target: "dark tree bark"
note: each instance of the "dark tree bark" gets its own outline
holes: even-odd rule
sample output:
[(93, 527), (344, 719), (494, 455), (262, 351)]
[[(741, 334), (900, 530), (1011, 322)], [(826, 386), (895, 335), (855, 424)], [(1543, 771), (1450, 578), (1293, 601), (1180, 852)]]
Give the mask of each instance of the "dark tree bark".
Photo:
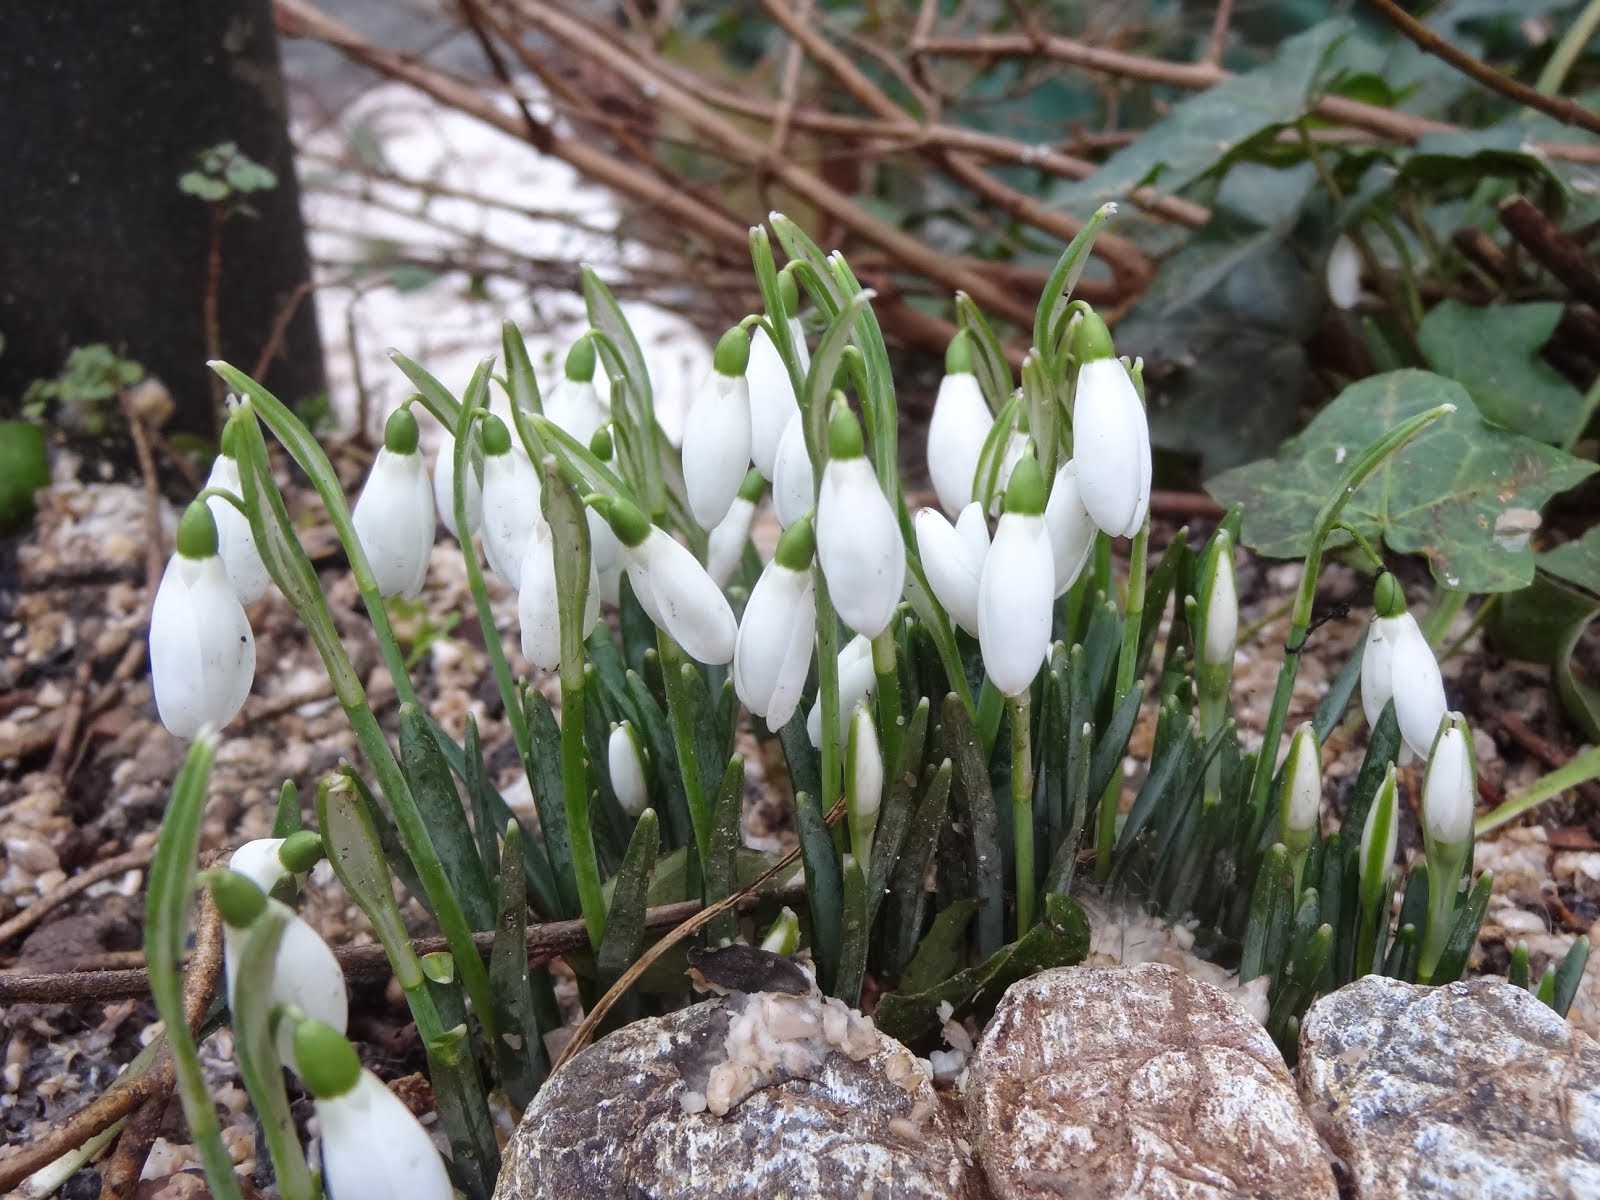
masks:
[[(104, 341), (166, 383), (178, 405), (175, 427), (214, 435), (217, 421), (203, 318), (213, 219), (208, 204), (179, 190), (178, 180), (204, 148), (229, 141), (277, 174), (277, 188), (248, 197), (258, 216), (234, 215), (223, 225), (218, 313), (222, 356), (249, 371), (282, 315), (309, 276), (270, 0), (17, 0), (0, 6), (0, 279), (0, 413), (13, 404), (32, 380), (57, 374), (72, 346)], [(291, 403), (326, 390), (311, 297), (301, 294), (264, 382)]]

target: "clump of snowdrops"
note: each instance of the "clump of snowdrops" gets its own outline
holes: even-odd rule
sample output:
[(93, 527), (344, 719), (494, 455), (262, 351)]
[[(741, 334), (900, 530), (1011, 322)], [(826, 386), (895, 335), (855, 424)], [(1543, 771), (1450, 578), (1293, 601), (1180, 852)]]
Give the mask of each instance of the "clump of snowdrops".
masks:
[[(165, 825), (151, 887), (148, 938), (153, 988), (178, 1052), (185, 1109), (217, 1195), (238, 1195), (181, 1017), (177, 965), (191, 902), (207, 771), (219, 734), (244, 703), (256, 664), (245, 604), (276, 584), (320, 653), (364, 756), (317, 786), (313, 829), (287, 785), (273, 840), (241, 848), (228, 869), (200, 872), (226, 922), (228, 1000), (238, 1059), (284, 1199), (368, 1197), (488, 1196), (498, 1169), (493, 1106), (524, 1107), (552, 1067), (547, 1040), (562, 1024), (548, 968), (528, 966), (528, 922), (581, 918), (589, 946), (568, 958), (589, 1007), (641, 956), (648, 906), (754, 892), (753, 905), (723, 913), (698, 936), (810, 953), (821, 989), (854, 1005), (871, 977), (880, 1028), (927, 1048), (943, 1005), (980, 1016), (1017, 977), (1084, 957), (1089, 931), (1075, 892), (1119, 893), (1196, 924), (1206, 953), (1269, 987), (1268, 1027), (1291, 1054), (1300, 1015), (1315, 996), (1368, 971), (1436, 983), (1460, 976), (1491, 886), (1470, 876), (1475, 781), (1470, 738), (1397, 584), (1339, 513), (1362, 482), (1449, 406), (1382, 431), (1350, 464), (1314, 526), (1261, 750), (1242, 744), (1229, 707), (1239, 623), (1232, 514), (1199, 546), (1183, 530), (1149, 561), (1151, 457), (1140, 364), (1118, 359), (1107, 324), (1071, 291), (1108, 206), (1065, 251), (1040, 300), (1019, 382), (988, 322), (964, 296), (927, 436), (935, 505), (913, 512), (900, 473), (895, 382), (868, 290), (780, 214), (750, 234), (763, 309), (724, 334), (676, 449), (656, 422), (648, 362), (601, 279), (583, 274), (590, 329), (573, 344), (560, 379), (543, 391), (519, 332), (507, 324), (499, 363), (484, 360), (460, 398), (398, 352), (416, 392), (389, 418), (382, 447), (352, 511), (320, 445), (280, 402), (231, 365), (212, 364), (238, 396), (209, 486), (184, 517), (151, 624), (151, 662), (161, 720), (194, 745)], [(416, 695), (384, 603), (425, 589), (437, 513), (461, 547), (488, 656), (539, 821), (525, 829), (492, 783), (474, 722), (459, 741), (430, 719)], [(343, 1040), (348, 1005), (336, 960), (292, 908), (297, 879), (324, 854), (384, 945), (422, 1037), (449, 1163)], [(311, 479), (342, 542), (402, 706), (394, 735), (375, 719), (273, 477), (268, 434)], [(1355, 540), (1378, 568), (1374, 615), (1364, 643), (1312, 719), (1288, 731), (1291, 686), (1308, 636), (1324, 548)], [(791, 867), (741, 845), (745, 764), (732, 748), (741, 725), (782, 744), (801, 848)], [(1320, 752), (1358, 687), (1372, 735), (1338, 829), (1326, 831)], [(1393, 913), (1400, 792), (1420, 778), (1425, 848)], [(320, 1184), (290, 1119), (283, 1065), (315, 1099), (321, 1130)], [(397, 880), (430, 911), (451, 949), (420, 960), (394, 901)], [(682, 973), (667, 968), (633, 981), (623, 1015), (684, 1002)], [(518, 647), (504, 647), (489, 604), (484, 567), (517, 594)], [(764, 563), (749, 539), (757, 509), (769, 502), (784, 532)], [(419, 408), (446, 430), (431, 480), (419, 449)], [(1123, 767), (1140, 710), (1155, 712), (1149, 761)], [(554, 672), (558, 707), (533, 685)]]

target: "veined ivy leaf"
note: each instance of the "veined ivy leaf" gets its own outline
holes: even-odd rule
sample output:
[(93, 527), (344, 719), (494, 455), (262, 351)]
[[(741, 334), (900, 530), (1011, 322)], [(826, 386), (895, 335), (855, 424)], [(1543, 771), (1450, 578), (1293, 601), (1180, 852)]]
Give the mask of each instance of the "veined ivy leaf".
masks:
[(1350, 386), (1274, 457), (1223, 473), (1206, 486), (1223, 507), (1244, 506), (1243, 541), (1270, 558), (1303, 556), (1316, 514), (1336, 489), (1349, 462), (1375, 439), (1376, 433), (1441, 403), (1455, 404), (1457, 411), (1435, 424), (1393, 457), (1357, 491), (1343, 511), (1344, 519), (1373, 541), (1380, 538), (1396, 553), (1426, 555), (1436, 579), (1451, 589), (1480, 593), (1516, 590), (1532, 580), (1535, 562), (1529, 536), (1546, 501), (1590, 475), (1596, 468), (1557, 449), (1486, 424), (1467, 390), (1455, 381), (1430, 372), (1406, 369), (1375, 376)]
[(1562, 580), (1600, 596), (1600, 524), (1588, 530), (1581, 538), (1567, 543), (1539, 555), (1537, 562), (1539, 568)]
[(1340, 18), (1320, 23), (1285, 41), (1272, 61), (1251, 72), (1228, 79), (1180, 103), (1135, 142), (1117, 152), (1089, 178), (1056, 188), (1052, 198), (1056, 206), (1087, 213), (1109, 200), (1119, 200), (1140, 186), (1153, 183), (1168, 191), (1176, 191), (1218, 167), (1237, 147), (1263, 133), (1297, 121), (1309, 111), (1312, 93), (1331, 49), (1349, 34), (1353, 26), (1348, 19)]
[(1486, 419), (1508, 430), (1556, 445), (1568, 445), (1580, 433), (1589, 416), (1584, 396), (1538, 355), (1562, 315), (1561, 303), (1531, 303), (1481, 308), (1446, 299), (1430, 310), (1419, 330), (1421, 346), (1435, 370), (1464, 384)]

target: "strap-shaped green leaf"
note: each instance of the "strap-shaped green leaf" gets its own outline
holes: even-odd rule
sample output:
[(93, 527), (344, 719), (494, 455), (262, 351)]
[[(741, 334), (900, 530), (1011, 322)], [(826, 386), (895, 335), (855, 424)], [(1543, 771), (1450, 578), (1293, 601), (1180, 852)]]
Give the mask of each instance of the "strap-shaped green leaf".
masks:
[(452, 775), (419, 707), (407, 702), (401, 706), (399, 722), (401, 759), (420, 814), (451, 889), (474, 930), (487, 931), (494, 927), (494, 904), (492, 888)]
[(527, 906), (522, 831), (514, 820), (506, 824), (499, 869), (499, 902), (490, 957), (490, 977), (496, 1005), (496, 1023), (500, 1032), (491, 1046), (500, 1083), (515, 1108), (526, 1108), (548, 1072), (541, 1025), (533, 1001), (526, 944)]

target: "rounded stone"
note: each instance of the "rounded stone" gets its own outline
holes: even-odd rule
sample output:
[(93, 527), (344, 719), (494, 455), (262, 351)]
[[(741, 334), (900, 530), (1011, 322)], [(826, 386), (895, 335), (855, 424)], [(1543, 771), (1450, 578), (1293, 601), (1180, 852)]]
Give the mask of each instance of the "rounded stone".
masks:
[(1432, 988), (1369, 975), (1315, 1002), (1301, 1025), (1299, 1070), (1301, 1097), (1328, 1146), (1345, 1163), (1353, 1197), (1428, 1196), (1438, 1198), (1600, 1196), (1600, 1045), (1527, 992), (1500, 980), (1480, 979)]
[(747, 1007), (770, 1001), (803, 1025), (807, 1018), (790, 1011), (810, 1003), (819, 1032), (824, 1021), (836, 1026), (845, 1010), (829, 1014), (814, 992), (810, 998), (736, 993), (657, 1018), (636, 1021), (582, 1051), (544, 1084), (506, 1150), (495, 1200), (579, 1197), (648, 1197), (654, 1200), (767, 1200), (787, 1196), (888, 1200), (975, 1200), (983, 1195), (979, 1175), (960, 1143), (927, 1077), (908, 1050), (855, 1016), (849, 1052), (830, 1049), (808, 1066), (804, 1056), (781, 1052), (771, 1072), (744, 1080), (753, 1090), (720, 1086)]
[(985, 1032), (970, 1069), (966, 1100), (971, 1136), (994, 1195), (1005, 1200), (1068, 1196), (1077, 1198), (1336, 1197), (1333, 1175), (1280, 1054), (1259, 1024), (1224, 992), (1164, 965), (1146, 964), (1129, 969), (1073, 967), (1043, 972), (1010, 988)]

